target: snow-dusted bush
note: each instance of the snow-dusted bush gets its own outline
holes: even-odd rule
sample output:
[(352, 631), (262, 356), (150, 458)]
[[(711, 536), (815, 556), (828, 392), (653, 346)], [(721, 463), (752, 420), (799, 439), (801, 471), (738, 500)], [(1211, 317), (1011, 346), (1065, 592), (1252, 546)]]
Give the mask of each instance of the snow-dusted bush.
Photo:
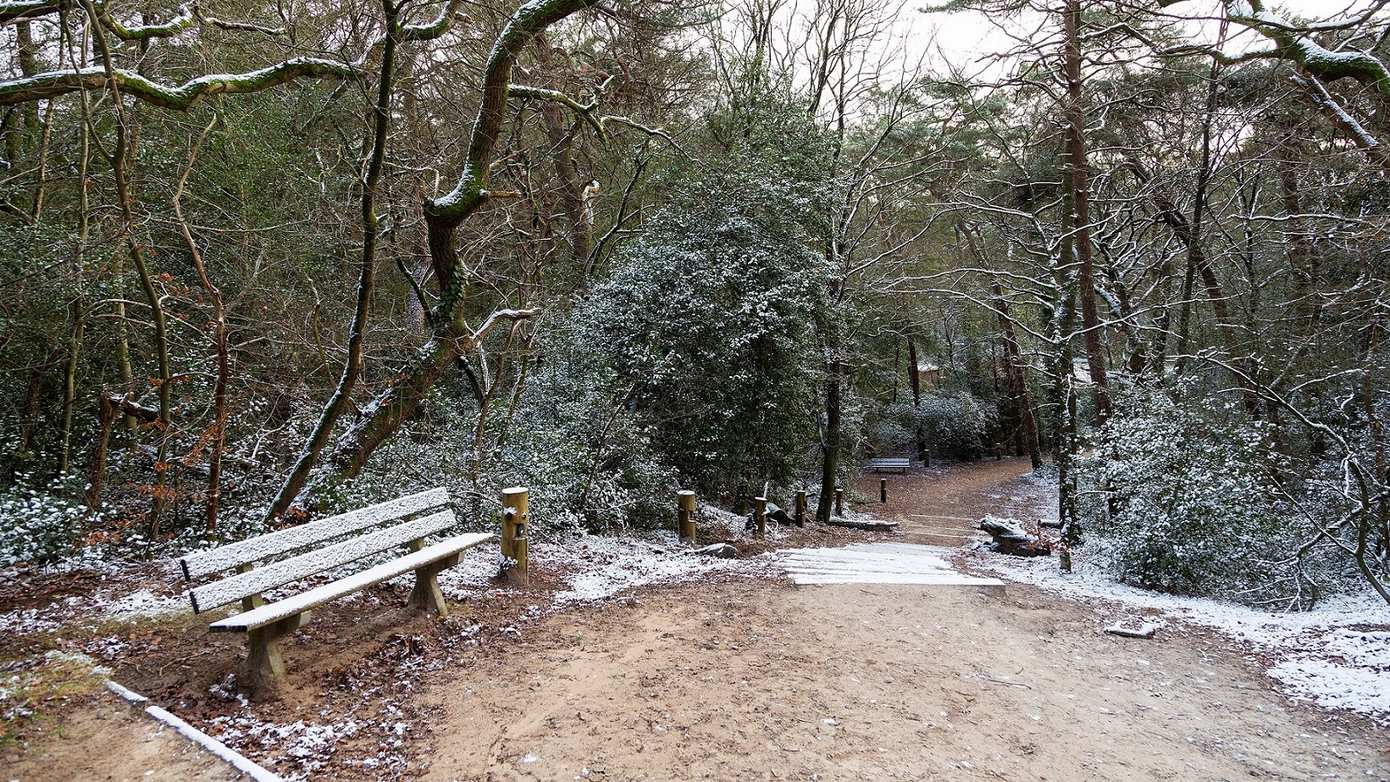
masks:
[(593, 532), (657, 526), (669, 522), (678, 481), (674, 469), (664, 463), (652, 449), (647, 431), (630, 408), (631, 385), (622, 383), (573, 322), (549, 324), (544, 348), (546, 359), (531, 377), (524, 402), (517, 413), (495, 472), (529, 486), (533, 525), (542, 530), (587, 529)]
[(867, 427), (866, 437), (876, 453), (887, 454), (895, 453), (914, 444), (919, 415), (910, 401), (899, 400), (884, 406), (876, 411)]
[(58, 479), (36, 487), (21, 476), (15, 482), (0, 490), (0, 568), (22, 563), (44, 565), (74, 556), (84, 549), (83, 537), (89, 514), (84, 506), (70, 497), (75, 497), (71, 480)]
[(817, 369), (822, 363), (814, 327), (824, 317), (830, 269), (800, 221), (812, 206), (800, 186), (758, 176), (753, 163), (733, 163), (727, 175), (687, 174), (673, 184), (672, 205), (649, 218), (644, 234), (620, 253), (615, 270), (572, 315), (577, 331), (592, 343), (613, 376), (603, 416), (623, 397), (663, 462), (675, 466), (701, 493), (732, 494), (769, 481), (785, 484), (794, 473), (804, 444), (815, 439)]
[(967, 392), (943, 392), (922, 394), (920, 406), (917, 411), (917, 419), (921, 424), (928, 447), (939, 453), (960, 458), (977, 458), (985, 452), (988, 434), (998, 426), (998, 414), (994, 405), (980, 400)]
[(1119, 406), (1101, 434), (1096, 452), (1080, 464), (1084, 485), (1080, 512), (1083, 528), (1119, 579), (1144, 587), (1167, 592), (1212, 596), (1251, 602), (1278, 600), (1307, 592), (1309, 586), (1322, 580), (1315, 573), (1329, 563), (1309, 560), (1301, 572), (1293, 556), (1294, 548), (1313, 533), (1313, 528), (1282, 501), (1274, 480), (1287, 470), (1262, 428), (1216, 403), (1197, 404), (1177, 402), (1162, 392), (1137, 392)]

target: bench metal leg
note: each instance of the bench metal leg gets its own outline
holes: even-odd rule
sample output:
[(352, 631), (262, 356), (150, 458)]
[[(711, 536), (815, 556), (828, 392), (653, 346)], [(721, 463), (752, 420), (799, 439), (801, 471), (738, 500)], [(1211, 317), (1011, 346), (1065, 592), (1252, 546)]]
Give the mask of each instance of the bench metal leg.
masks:
[(415, 582), (408, 600), (408, 606), (418, 611), (435, 614), (441, 618), (445, 618), (449, 612), (437, 579), (438, 573), (447, 568), (457, 564), (460, 556), (456, 554), (415, 571)]
[(241, 667), (238, 679), (240, 686), (257, 698), (273, 696), (285, 675), (285, 667), (279, 645), (280, 639), (301, 627), (309, 618), (309, 612), (305, 612), (264, 627), (249, 631), (247, 636), (248, 654)]

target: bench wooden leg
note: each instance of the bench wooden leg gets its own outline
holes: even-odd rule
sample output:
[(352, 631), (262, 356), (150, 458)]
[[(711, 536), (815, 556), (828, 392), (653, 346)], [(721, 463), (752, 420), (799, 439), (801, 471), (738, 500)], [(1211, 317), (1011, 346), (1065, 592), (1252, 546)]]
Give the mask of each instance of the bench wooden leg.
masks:
[(238, 679), (240, 686), (254, 697), (261, 698), (274, 695), (285, 675), (285, 667), (279, 645), (279, 640), (302, 626), (309, 619), (309, 611), (264, 627), (249, 631), (247, 636), (248, 654), (241, 667)]
[(447, 617), (448, 609), (437, 579), (439, 572), (456, 564), (460, 555), (454, 555), (443, 560), (438, 561), (415, 571), (415, 582), (408, 600), (409, 607), (422, 612), (433, 613), (442, 618)]

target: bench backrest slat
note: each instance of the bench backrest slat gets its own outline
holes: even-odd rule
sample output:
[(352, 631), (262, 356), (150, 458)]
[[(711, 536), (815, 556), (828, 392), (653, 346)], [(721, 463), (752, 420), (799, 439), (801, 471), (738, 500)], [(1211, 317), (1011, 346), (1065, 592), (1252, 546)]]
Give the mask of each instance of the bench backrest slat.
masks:
[(398, 498), (335, 516), (259, 536), (205, 551), (189, 554), (179, 560), (185, 579), (190, 581), (210, 574), (231, 570), (245, 564), (267, 560), (330, 539), (380, 525), (429, 510), (446, 506), (449, 502), (448, 491), (441, 487)]
[(191, 589), (189, 593), (195, 613), (212, 609), (363, 558), (445, 530), (455, 525), (456, 520), (452, 510), (444, 510), (313, 550), (205, 585)]

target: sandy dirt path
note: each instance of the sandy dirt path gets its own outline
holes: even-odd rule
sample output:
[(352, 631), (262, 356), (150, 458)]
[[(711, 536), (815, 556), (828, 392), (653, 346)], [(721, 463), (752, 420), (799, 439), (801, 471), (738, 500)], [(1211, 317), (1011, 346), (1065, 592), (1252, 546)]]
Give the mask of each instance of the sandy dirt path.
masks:
[(1103, 616), (1019, 585), (992, 596), (973, 589), (851, 585), (797, 588), (759, 584), (735, 584), (652, 592), (635, 605), (561, 616), (531, 628), (515, 651), (487, 659), (432, 693), (442, 707), (428, 780), (588, 779), (1057, 780), (1390, 780), (1385, 735), (1358, 721), (1336, 719), (1286, 701), (1220, 639), (1176, 629), (1148, 642), (1102, 635)]
[(174, 730), (132, 710), (110, 694), (99, 693), (75, 706), (65, 715), (60, 729), (42, 739), (40, 746), (21, 752), (19, 747), (0, 746), (0, 779), (28, 782), (42, 780), (66, 780), (86, 782), (230, 782), (244, 778), (231, 768), (177, 734)]
[[(643, 779), (998, 780), (1390, 780), (1390, 740), (1371, 723), (1295, 704), (1271, 690), (1268, 677), (1226, 638), (1174, 624), (1153, 641), (1122, 639), (1100, 632), (1112, 615), (1013, 583), (1002, 593), (968, 588), (866, 585), (799, 587), (755, 582), (688, 586), (650, 591), (624, 605), (560, 614), (528, 626), (516, 648), (488, 656), (426, 693), (442, 715), (429, 745), (430, 780), (639, 780)], [(1038, 498), (1021, 459), (891, 478), (890, 504), (874, 509), (883, 515), (916, 521), (913, 514), (976, 517), (987, 512), (1035, 518)], [(903, 526), (903, 539), (922, 543), (940, 535), (940, 524), (927, 519)], [(877, 476), (864, 476), (857, 487), (876, 501)]]
[[(958, 547), (981, 535), (974, 526), (979, 519), (988, 514), (1035, 522), (1041, 513), (1055, 519), (1056, 513), (1040, 498), (1041, 486), (1025, 479), (1032, 469), (1027, 458), (1009, 458), (929, 468), (916, 467), (906, 474), (864, 472), (853, 481), (855, 508), (899, 523), (897, 538), (904, 542)], [(880, 502), (880, 480), (887, 480), (887, 503)]]

